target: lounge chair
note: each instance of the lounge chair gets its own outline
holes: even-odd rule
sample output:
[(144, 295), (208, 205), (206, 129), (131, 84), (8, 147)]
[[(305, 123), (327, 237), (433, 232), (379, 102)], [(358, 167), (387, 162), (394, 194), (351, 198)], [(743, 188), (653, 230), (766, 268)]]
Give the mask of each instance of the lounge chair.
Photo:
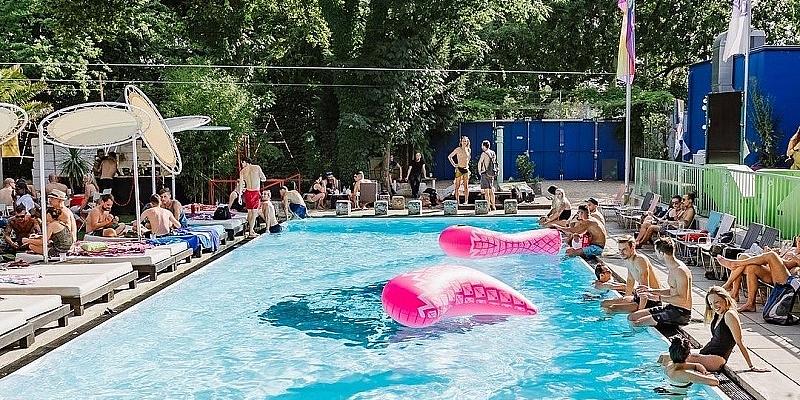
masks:
[(652, 194), (650, 201), (647, 205), (647, 207), (644, 207), (645, 203), (643, 201), (641, 209), (631, 209), (618, 212), (619, 219), (620, 218), (626, 222), (626, 228), (629, 229), (633, 227), (636, 223), (641, 221), (642, 216), (647, 213), (653, 213), (655, 209), (658, 205), (660, 201), (661, 196), (658, 194)]
[(625, 184), (619, 186), (618, 190), (612, 199), (606, 201), (602, 201), (599, 207), (604, 217), (610, 217), (610, 215), (620, 207), (625, 206)]
[(644, 196), (641, 203), (638, 207), (631, 205), (626, 205), (615, 207), (613, 209), (617, 218), (617, 222), (620, 227), (622, 227), (622, 216), (628, 214), (632, 212), (637, 211), (643, 212), (649, 209), (653, 198), (655, 194), (651, 192), (647, 192)]
[(237, 214), (233, 218), (226, 220), (202, 219), (193, 217), (188, 219), (188, 224), (190, 227), (195, 226), (205, 226), (220, 225), (227, 231), (229, 240), (233, 240), (234, 236), (244, 232), (245, 226), (247, 222), (245, 213), (241, 216)]
[(18, 311), (14, 312), (0, 312), (0, 348), (4, 348), (12, 344), (17, 343), (22, 348), (28, 348), (34, 341), (34, 331), (25, 318), (24, 313)]
[[(735, 258), (739, 253), (733, 253), (738, 249), (743, 249), (742, 251), (748, 249), (754, 244), (755, 244), (764, 229), (763, 225), (756, 223), (751, 223), (748, 227), (742, 242), (737, 246), (726, 246), (722, 255), (728, 258)], [(699, 247), (702, 253), (708, 256), (710, 262), (708, 266), (705, 266), (707, 274), (711, 273), (718, 279), (725, 279), (728, 274), (727, 269), (719, 265), (711, 254), (712, 245), (704, 245)], [(731, 248), (731, 252), (727, 250)]]
[(360, 185), (360, 191), (358, 197), (359, 205), (363, 204), (367, 205), (372, 204), (377, 201), (378, 189), (378, 182), (361, 182)]
[(0, 271), (0, 276), (7, 275), (35, 275), (40, 277), (33, 282), (26, 284), (0, 283), (0, 296), (11, 295), (60, 295), (62, 303), (70, 305), (75, 315), (82, 315), (86, 304), (96, 301), (107, 302), (113, 299), (115, 288), (125, 285), (135, 289), (138, 272), (134, 271), (130, 263), (117, 263), (115, 264), (91, 264), (87, 265), (59, 264), (41, 265), (24, 268)]
[[(722, 236), (733, 229), (736, 217), (730, 214), (721, 214), (713, 210), (709, 217), (707, 228), (708, 233), (704, 236), (700, 236), (695, 239), (689, 239), (690, 235), (686, 232), (681, 236), (677, 236), (681, 239), (677, 243), (682, 250), (681, 254), (687, 259), (693, 256), (692, 262), (695, 266), (699, 262), (704, 264), (701, 248), (705, 248), (707, 252), (713, 244), (719, 244)], [(718, 223), (714, 228), (712, 218), (715, 214), (719, 215)]]
[[(22, 295), (5, 295), (0, 300), (0, 320), (5, 322), (6, 318), (11, 317), (9, 327), (17, 324), (17, 314), (21, 314), (29, 329), (16, 329), (26, 333), (26, 337), (15, 339), (14, 335), (4, 338), (6, 332), (0, 333), (0, 349), (18, 340), (20, 347), (26, 348), (33, 343), (33, 335), (37, 330), (57, 321), (59, 327), (66, 327), (68, 320), (68, 316), (71, 312), (70, 306), (62, 303), (60, 296), (54, 295), (28, 296)], [(5, 329), (0, 328), (0, 332)]]

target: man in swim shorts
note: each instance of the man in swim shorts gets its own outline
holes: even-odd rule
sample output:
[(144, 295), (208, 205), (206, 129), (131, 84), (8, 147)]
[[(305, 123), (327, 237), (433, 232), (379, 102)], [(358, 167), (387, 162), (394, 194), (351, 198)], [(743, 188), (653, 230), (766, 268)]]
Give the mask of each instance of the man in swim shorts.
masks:
[(621, 312), (628, 313), (647, 308), (661, 305), (661, 302), (651, 300), (646, 297), (642, 300), (635, 290), (638, 286), (642, 286), (650, 288), (661, 288), (662, 286), (654, 271), (652, 264), (649, 258), (637, 251), (635, 245), (635, 238), (629, 234), (617, 239), (619, 249), (627, 271), (626, 286), (622, 297), (603, 301), (602, 306), (610, 312)]
[(282, 186), (280, 189), (283, 205), (288, 219), (290, 212), (302, 219), (308, 217), (305, 203), (300, 193), (295, 190), (289, 190), (286, 186)]
[(578, 221), (571, 227), (565, 227), (558, 225), (551, 226), (567, 234), (589, 234), (591, 237), (591, 243), (585, 247), (579, 248), (568, 248), (566, 251), (567, 257), (580, 256), (584, 258), (598, 257), (602, 254), (606, 241), (606, 235), (604, 229), (596, 220), (588, 218), (588, 209), (584, 206), (580, 206), (578, 212)]
[(691, 295), (692, 279), (691, 273), (684, 263), (675, 259), (674, 254), (674, 245), (671, 238), (663, 238), (656, 241), (655, 250), (657, 256), (663, 260), (668, 268), (668, 289), (660, 289), (641, 287), (636, 289), (639, 296), (662, 301), (667, 304), (661, 306), (640, 310), (629, 315), (629, 320), (635, 326), (654, 326), (658, 325), (677, 326), (685, 326), (690, 322), (691, 316), (692, 299)]
[(248, 236), (256, 236), (254, 228), (257, 216), (258, 216), (261, 204), (260, 188), (261, 182), (265, 182), (266, 178), (260, 166), (253, 164), (251, 160), (245, 157), (241, 161), (242, 166), (239, 179), (241, 196), (248, 213), (247, 219), (249, 228), (248, 232)]

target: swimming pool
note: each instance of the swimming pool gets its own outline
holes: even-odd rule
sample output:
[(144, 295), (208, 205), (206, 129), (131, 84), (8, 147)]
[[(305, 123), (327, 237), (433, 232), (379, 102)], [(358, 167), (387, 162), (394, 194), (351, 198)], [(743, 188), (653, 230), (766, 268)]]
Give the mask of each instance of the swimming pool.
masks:
[[(654, 333), (646, 330), (632, 335), (624, 316), (605, 316), (597, 302), (584, 301), (581, 294), (594, 275), (579, 262), (534, 256), (516, 256), (478, 261), (448, 259), (437, 246), (438, 231), (452, 224), (461, 223), (509, 232), (530, 229), (532, 219), (498, 218), (419, 218), (411, 219), (329, 219), (307, 220), (291, 224), (288, 233), (254, 240), (179, 282), (1, 380), (0, 398), (26, 399), (123, 398), (272, 398), (285, 399), (346, 398), (661, 398), (651, 389), (664, 383), (663, 373), (654, 360), (668, 345)], [(480, 269), (515, 287), (541, 308), (539, 316), (498, 318), (478, 317), (450, 320), (425, 329), (402, 328), (384, 315), (379, 298), (384, 283), (398, 273), (440, 263), (456, 263)], [(699, 388), (691, 390), (691, 398), (718, 398), (712, 393)]]

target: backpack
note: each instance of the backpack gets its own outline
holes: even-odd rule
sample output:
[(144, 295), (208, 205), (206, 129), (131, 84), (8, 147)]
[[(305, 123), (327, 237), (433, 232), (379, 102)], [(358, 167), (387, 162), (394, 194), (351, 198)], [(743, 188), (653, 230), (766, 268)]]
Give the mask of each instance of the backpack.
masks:
[(232, 216), (230, 210), (227, 205), (219, 205), (215, 211), (212, 218), (215, 220), (226, 220), (231, 219)]
[(800, 319), (791, 313), (800, 288), (800, 279), (794, 276), (790, 276), (785, 284), (776, 284), (765, 303), (762, 314), (765, 322), (778, 325), (793, 325), (799, 323)]
[(496, 160), (496, 154), (494, 154), (489, 156), (489, 162), (486, 169), (485, 174), (492, 177), (497, 176), (498, 172), (498, 168)]

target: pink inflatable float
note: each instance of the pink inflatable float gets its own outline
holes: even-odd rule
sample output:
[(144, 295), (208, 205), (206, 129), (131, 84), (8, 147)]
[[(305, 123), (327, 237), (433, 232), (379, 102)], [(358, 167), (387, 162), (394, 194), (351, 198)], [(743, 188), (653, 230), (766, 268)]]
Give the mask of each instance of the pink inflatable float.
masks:
[(447, 265), (427, 268), (402, 274), (390, 280), (383, 289), (381, 298), (384, 309), (391, 318), (403, 325), (411, 327), (425, 327), (433, 324), (445, 317), (469, 315), (535, 315), (539, 310), (521, 294), (506, 284), (486, 274), (468, 267)]
[(494, 257), (515, 254), (557, 254), (562, 246), (561, 235), (556, 229), (541, 229), (522, 232), (514, 234), (508, 234), (467, 226), (460, 225), (446, 228), (439, 236), (439, 244), (447, 255), (462, 258), (479, 258)]

